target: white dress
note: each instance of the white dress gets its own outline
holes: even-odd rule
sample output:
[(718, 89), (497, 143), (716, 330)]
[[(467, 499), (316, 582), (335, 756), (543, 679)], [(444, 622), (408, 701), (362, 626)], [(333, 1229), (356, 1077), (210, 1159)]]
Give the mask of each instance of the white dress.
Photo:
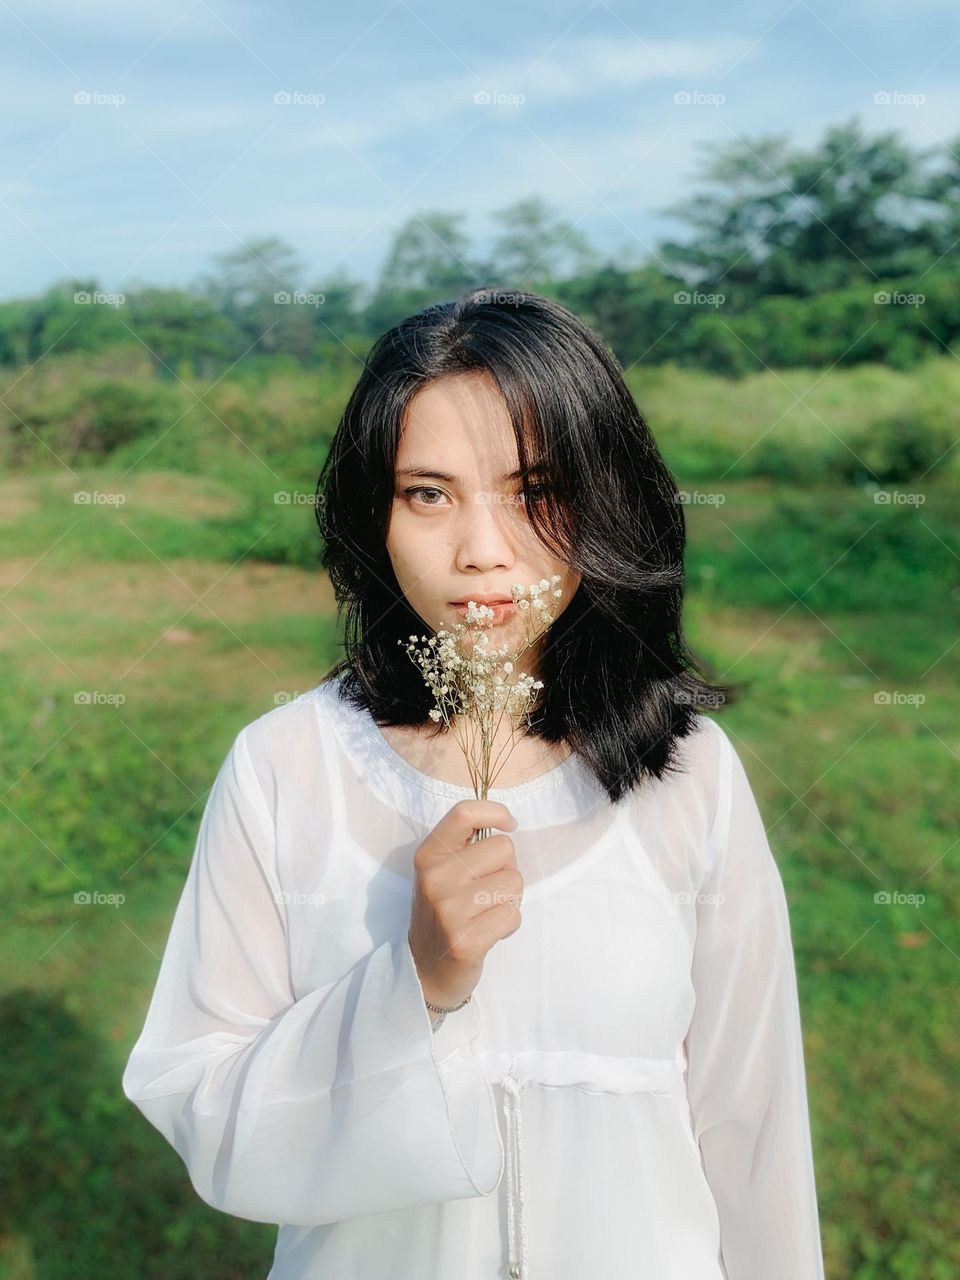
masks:
[(123, 1073), (123, 1091), (180, 1154), (197, 1194), (212, 1207), (242, 1218), (280, 1225), (269, 1280), (581, 1280), (586, 1275), (622, 1280), (822, 1280), (823, 1272), (794, 959), (783, 887), (744, 768), (725, 731), (707, 716), (681, 745), (686, 773), (643, 785), (616, 807), (574, 754), (533, 782), (490, 792), (519, 819), (513, 838), (524, 883), (521, 927), (491, 948), (471, 1001), (433, 1032), (408, 943), (414, 851), (449, 808), (473, 790), (429, 778), (392, 749), (370, 715), (338, 701), (336, 679), (263, 715), (239, 731), (213, 784), (143, 1029)]

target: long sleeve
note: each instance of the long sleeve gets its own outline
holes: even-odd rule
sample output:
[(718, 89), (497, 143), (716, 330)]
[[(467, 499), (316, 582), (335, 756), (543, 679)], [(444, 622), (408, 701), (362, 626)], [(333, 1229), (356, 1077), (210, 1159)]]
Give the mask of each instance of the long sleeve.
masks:
[(692, 973), (696, 1004), (686, 1039), (690, 1109), (705, 1173), (718, 1210), (723, 1265), (730, 1280), (824, 1280), (796, 977), (787, 905), (782, 882), (743, 764), (721, 729), (717, 801), (707, 865), (697, 900), (697, 932)]
[(123, 1073), (122, 1090), (181, 1156), (198, 1196), (217, 1209), (253, 1221), (310, 1226), (419, 1204), (489, 1194), (500, 1181), (503, 1153), (494, 1100), (471, 1044), (482, 1027), (475, 1000), (456, 1012), (433, 1035), (406, 930), (380, 944), (333, 983), (294, 999), (275, 825), (245, 739), (250, 726), (238, 733), (211, 789), (143, 1028)]

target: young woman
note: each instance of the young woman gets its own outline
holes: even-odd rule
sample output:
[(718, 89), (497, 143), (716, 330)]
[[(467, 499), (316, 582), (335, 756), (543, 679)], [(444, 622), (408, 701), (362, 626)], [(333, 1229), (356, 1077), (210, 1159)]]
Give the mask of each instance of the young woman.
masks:
[[(318, 512), (326, 565), (346, 618), (344, 660), (315, 690), (262, 716), (238, 732), (212, 788), (144, 1027), (123, 1075), (123, 1090), (181, 1155), (195, 1190), (209, 1205), (242, 1218), (279, 1224), (273, 1280), (582, 1280), (583, 1275), (693, 1280), (823, 1280), (795, 968), (784, 890), (744, 768), (727, 732), (699, 709), (721, 703), (730, 690), (707, 682), (681, 635), (684, 523), (676, 487), (609, 351), (570, 311), (540, 296), (475, 292), (412, 316), (377, 342), (346, 408), (320, 479)], [(464, 754), (451, 730), (430, 720), (431, 694), (403, 643), (461, 621), (464, 602), (509, 598), (512, 586), (560, 577), (560, 615), (525, 657), (524, 669), (542, 680), (538, 706), (486, 799), (475, 799)], [(498, 608), (493, 643), (519, 644), (522, 619)]]

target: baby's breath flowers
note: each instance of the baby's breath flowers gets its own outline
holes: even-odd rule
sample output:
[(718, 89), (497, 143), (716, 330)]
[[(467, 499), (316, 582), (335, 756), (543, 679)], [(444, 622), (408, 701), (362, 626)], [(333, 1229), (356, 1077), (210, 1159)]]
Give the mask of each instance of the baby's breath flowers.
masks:
[[(418, 666), (436, 702), (429, 717), (450, 727), (464, 752), (474, 792), (478, 798), (488, 798), (489, 791), (528, 723), (536, 692), (544, 683), (517, 671), (519, 660), (556, 619), (558, 606), (553, 603), (562, 597), (559, 574), (528, 587), (516, 584), (510, 588), (517, 616), (523, 621), (524, 639), (517, 647), (490, 647), (488, 629), (496, 615), (492, 608), (469, 600), (464, 622), (438, 631), (432, 637), (411, 635), (404, 648)], [(494, 758), (494, 744), (505, 716), (511, 731), (507, 744)], [(478, 839), (487, 834), (489, 829), (479, 832)]]

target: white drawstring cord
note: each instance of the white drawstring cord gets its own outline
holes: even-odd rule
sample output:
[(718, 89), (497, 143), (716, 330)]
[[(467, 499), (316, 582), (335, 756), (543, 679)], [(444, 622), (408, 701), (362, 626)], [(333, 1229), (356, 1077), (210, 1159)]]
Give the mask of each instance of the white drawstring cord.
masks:
[(511, 1280), (530, 1280), (528, 1271), (522, 1178), (521, 1091), (527, 1083), (553, 1088), (579, 1088), (591, 1093), (618, 1095), (647, 1092), (657, 1095), (684, 1094), (686, 1059), (684, 1048), (680, 1044), (673, 1059), (611, 1057), (575, 1051), (504, 1051), (484, 1050), (479, 1053), (487, 1079), (500, 1084), (507, 1135), (505, 1151), (508, 1251), (507, 1277)]
[(510, 1280), (528, 1280), (522, 1177), (521, 1117), (520, 1095), (523, 1083), (517, 1076), (515, 1069), (512, 1065), (510, 1072), (502, 1079), (504, 1111), (507, 1130), (507, 1216)]

